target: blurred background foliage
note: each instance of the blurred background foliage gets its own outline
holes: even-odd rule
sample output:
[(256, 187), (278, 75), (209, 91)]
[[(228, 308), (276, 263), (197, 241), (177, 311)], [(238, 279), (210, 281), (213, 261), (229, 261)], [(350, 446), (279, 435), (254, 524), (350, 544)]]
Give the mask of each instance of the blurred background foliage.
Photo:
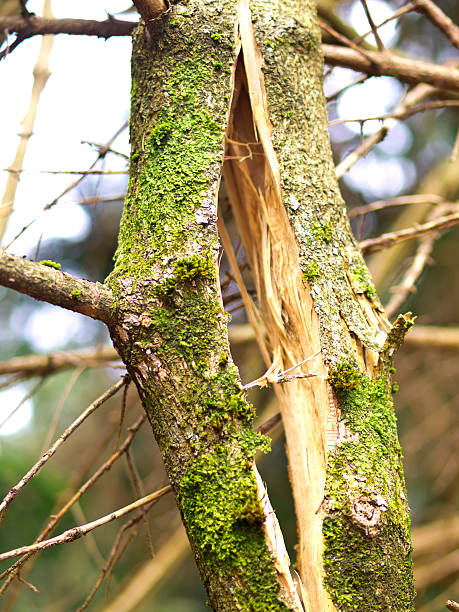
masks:
[[(34, 222), (12, 245), (10, 250), (37, 260), (57, 260), (67, 272), (102, 282), (111, 269), (122, 202), (127, 180), (126, 174), (87, 176), (58, 201), (47, 214), (40, 211), (74, 181), (75, 177), (37, 173), (37, 169), (80, 169), (90, 166), (100, 149), (127, 118), (129, 110), (129, 40), (94, 41), (78, 37), (58, 37), (51, 58), (51, 78), (41, 101), (36, 125), (4, 244), (8, 244), (30, 221)], [(396, 402), (414, 532), (414, 554), (418, 593), (417, 609), (424, 612), (442, 611), (446, 598), (459, 599), (459, 516), (458, 512), (459, 438), (459, 346), (442, 348), (407, 343), (397, 358), (397, 380), (401, 386)], [(433, 193), (450, 202), (457, 202), (459, 194), (459, 160), (449, 161), (457, 133), (457, 108), (423, 112), (396, 124), (387, 137), (346, 173), (340, 183), (349, 209), (377, 200), (412, 194)], [(42, 377), (5, 375), (0, 382), (0, 487), (4, 493), (27, 471), (53, 439), (124, 372), (117, 363), (95, 367), (78, 366)], [(160, 610), (164, 612), (197, 612), (205, 609), (206, 598), (190, 553), (182, 541), (167, 553), (181, 524), (171, 496), (164, 496), (148, 513), (148, 531), (141, 520), (135, 534), (89, 605), (89, 610)], [(99, 409), (58, 452), (58, 456), (22, 491), (9, 510), (0, 533), (1, 551), (33, 542), (57, 507), (113, 453), (117, 439), (122, 401), (119, 394)], [(3, 610), (62, 612), (78, 609), (92, 589), (106, 561), (121, 524), (116, 521), (71, 544), (46, 551), (21, 573), (40, 593), (16, 579), (3, 597)], [(35, 353), (66, 352), (110, 343), (104, 325), (0, 288), (0, 360)], [(399, 310), (415, 312), (418, 323), (454, 328), (459, 326), (459, 232), (456, 228), (438, 237), (419, 281)], [(373, 77), (334, 96), (360, 76), (345, 68), (326, 69), (325, 94), (332, 98), (328, 106), (330, 121), (389, 113), (405, 95), (407, 86), (390, 77)], [(139, 497), (127, 461), (122, 457), (61, 520), (55, 533), (94, 519)], [(458, 60), (457, 51), (425, 17), (412, 11), (385, 27), (386, 45), (407, 56), (439, 63)], [(281, 427), (272, 430), (273, 451), (259, 463), (291, 555), (295, 559), (296, 530)], [(0, 119), (9, 125), (13, 106), (23, 104), (40, 42), (34, 39), (26, 42), (1, 64), (3, 91), (10, 101)], [(387, 303), (416, 252), (417, 239), (367, 258), (383, 302)], [(363, 239), (420, 221), (430, 212), (426, 205), (382, 209), (352, 222), (357, 238)], [(143, 424), (130, 449), (144, 494), (167, 482), (149, 427)], [(377, 121), (336, 124), (329, 130), (337, 163), (382, 125)], [(79, 3), (79, 8), (54, 0), (55, 15), (102, 19), (105, 11), (136, 19), (129, 2)], [(331, 15), (361, 34), (367, 30), (359, 2), (320, 0), (318, 9), (324, 22)], [(117, 598), (151, 560), (152, 549), (158, 559), (170, 552), (171, 562), (151, 578), (140, 601), (132, 607)], [(247, 339), (232, 346), (245, 383), (256, 378), (265, 370), (255, 344)], [(127, 168), (128, 141), (125, 129), (95, 167), (124, 172)], [(228, 277), (225, 258), (221, 266), (227, 304), (234, 327), (247, 322), (235, 285)], [(129, 388), (121, 440), (142, 412), (134, 388)], [(251, 391), (261, 422), (277, 411), (270, 391)], [(368, 1), (377, 24), (392, 14), (402, 2)], [(454, 0), (438, 0), (437, 4), (459, 24), (459, 4)], [(2, 168), (8, 167), (14, 155), (14, 139), (2, 144)], [(0, 16), (20, 13), (19, 1), (0, 1)], [(59, 78), (67, 70), (74, 70), (70, 89)], [(40, 2), (30, 1), (28, 7), (39, 14)], [(229, 215), (222, 197), (222, 213)], [(16, 413), (7, 420), (9, 412), (18, 406)]]

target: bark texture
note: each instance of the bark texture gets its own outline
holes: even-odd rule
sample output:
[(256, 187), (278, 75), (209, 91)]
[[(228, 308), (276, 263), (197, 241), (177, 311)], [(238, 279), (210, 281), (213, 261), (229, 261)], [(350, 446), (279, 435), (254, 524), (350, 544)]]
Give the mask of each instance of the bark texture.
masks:
[(219, 290), (216, 208), (236, 49), (236, 15), (234, 2), (183, 2), (155, 21), (156, 36), (147, 35), (142, 26), (134, 36), (132, 90), (130, 182), (122, 221), (114, 271), (107, 281), (113, 292), (117, 317), (110, 326), (112, 338), (135, 382), (155, 433), (212, 607), (216, 610), (302, 610), (289, 571), (289, 564), (282, 538), (253, 463), (255, 451), (268, 449), (268, 439), (252, 431), (253, 407), (247, 402), (229, 350), (226, 323)]
[(413, 610), (413, 594), (408, 510), (389, 381), (392, 357), (411, 323), (410, 316), (401, 317), (392, 329), (384, 315), (361, 254), (352, 235), (334, 173), (322, 85), (323, 58), (313, 4), (302, 0), (240, 2), (246, 14), (250, 6), (256, 44), (241, 26), (242, 54), (228, 137), (228, 159), (225, 172), (227, 187), (258, 291), (260, 313), (258, 334), (264, 354), (268, 353), (274, 369), (284, 371), (319, 351), (320, 355), (305, 367), (321, 376), (328, 371), (328, 384), (319, 377), (290, 384), (278, 391), (286, 433), (291, 476), (299, 527), (299, 566), (310, 610), (367, 610), (370, 601), (372, 610)]

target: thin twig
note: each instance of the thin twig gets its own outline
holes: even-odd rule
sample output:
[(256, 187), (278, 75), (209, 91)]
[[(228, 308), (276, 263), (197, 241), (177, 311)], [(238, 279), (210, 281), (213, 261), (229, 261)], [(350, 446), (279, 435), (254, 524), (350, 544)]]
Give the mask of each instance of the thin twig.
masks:
[(375, 24), (371, 16), (366, 0), (361, 0), (361, 4), (362, 4), (368, 21), (372, 32), (379, 50), (379, 51), (383, 52), (385, 49), (384, 45), (379, 35), (378, 28)]
[(397, 243), (424, 235), (430, 232), (450, 228), (459, 224), (459, 213), (454, 213), (420, 225), (395, 232), (383, 234), (377, 238), (369, 239), (360, 242), (361, 251), (367, 254), (390, 247)]
[(79, 368), (98, 367), (107, 365), (107, 362), (119, 360), (119, 355), (113, 347), (107, 346), (101, 346), (80, 350), (52, 353), (45, 355), (28, 355), (14, 358), (0, 362), (0, 375), (17, 373), (31, 375), (47, 374), (73, 367)]
[(68, 438), (91, 414), (119, 391), (129, 380), (127, 376), (121, 380), (110, 388), (89, 406), (63, 433), (56, 441), (42, 456), (39, 460), (8, 493), (0, 504), (0, 525), (3, 519), (7, 508), (20, 491), (41, 469), (56, 452), (59, 448)]
[(368, 121), (374, 121), (376, 120), (381, 121), (385, 119), (397, 119), (399, 120), (408, 118), (415, 114), (429, 110), (438, 109), (446, 107), (459, 107), (459, 100), (439, 100), (424, 103), (413, 107), (398, 111), (396, 110), (390, 113), (362, 118), (353, 118), (337, 119), (330, 122), (328, 127), (330, 127), (340, 124), (351, 122), (357, 122), (362, 124)]
[[(122, 445), (108, 460), (104, 462), (88, 480), (82, 485), (79, 488), (60, 510), (54, 513), (46, 527), (36, 539), (36, 543), (44, 540), (49, 533), (51, 533), (60, 520), (66, 513), (81, 497), (87, 491), (106, 473), (131, 445), (138, 431), (146, 419), (144, 413), (129, 429), (129, 433)], [(6, 570), (0, 576), (0, 581), (8, 575), (7, 579), (0, 589), (0, 596), (4, 593), (16, 574), (34, 553), (27, 553)]]
[[(42, 39), (38, 56), (33, 72), (34, 78), (29, 106), (26, 114), (21, 124), (21, 132), (19, 135), (19, 142), (12, 165), (18, 168), (22, 168), (28, 144), (32, 135), (39, 102), (42, 93), (47, 83), (50, 74), (48, 64), (49, 57), (53, 43), (53, 37), (49, 36)], [(19, 179), (18, 175), (9, 174), (0, 207), (1, 212), (0, 223), (0, 240), (2, 239), (7, 225), (9, 216), (14, 208), (14, 203)], [(43, 17), (48, 18), (52, 17), (50, 0), (46, 0), (43, 7)], [(24, 21), (28, 21), (28, 16)], [(2, 20), (0, 17), (0, 24)]]
[[(136, 493), (138, 497), (144, 495), (143, 487), (137, 470), (135, 466), (132, 454), (130, 449), (125, 451), (125, 455), (129, 471), (134, 487)], [(145, 509), (142, 509), (143, 519), (144, 526), (147, 539), (147, 543), (150, 555), (153, 559), (154, 554), (152, 538), (147, 516)]]
[(418, 204), (433, 204), (437, 205), (443, 203), (443, 198), (434, 194), (418, 194), (420, 195), (403, 196), (392, 198), (385, 200), (379, 200), (363, 206), (351, 208), (348, 212), (348, 217), (353, 218), (364, 215), (391, 207)]
[[(384, 120), (379, 130), (364, 140), (355, 150), (350, 153), (336, 166), (335, 173), (337, 178), (340, 179), (358, 160), (364, 156), (379, 143), (385, 139), (390, 130), (394, 128), (398, 123), (398, 119), (390, 118)], [(406, 94), (402, 101), (395, 110), (397, 112), (402, 111), (413, 106), (432, 93), (436, 91), (435, 88), (425, 84), (419, 84)]]
[(404, 276), (402, 281), (394, 289), (394, 294), (385, 307), (386, 317), (391, 318), (394, 313), (397, 312), (408, 297), (415, 289), (415, 285), (431, 255), (435, 241), (438, 236), (432, 234), (423, 237), (420, 241), (416, 253), (410, 266)]
[(93, 530), (121, 517), (132, 511), (145, 505), (159, 498), (172, 491), (172, 487), (168, 485), (128, 505), (98, 519), (84, 525), (72, 528), (53, 538), (27, 546), (23, 546), (0, 554), (0, 561), (2, 561), (22, 555), (30, 553), (34, 553), (52, 547), (77, 540)]

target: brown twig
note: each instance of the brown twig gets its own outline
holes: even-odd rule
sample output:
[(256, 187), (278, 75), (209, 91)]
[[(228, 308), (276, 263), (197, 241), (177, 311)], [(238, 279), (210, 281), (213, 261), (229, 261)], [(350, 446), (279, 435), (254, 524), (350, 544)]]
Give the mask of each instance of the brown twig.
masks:
[(334, 45), (323, 44), (324, 59), (327, 64), (347, 67), (367, 74), (379, 76), (383, 75), (397, 77), (402, 81), (410, 84), (424, 82), (441, 89), (459, 90), (459, 69), (448, 66), (437, 65), (427, 62), (399, 57), (392, 53), (373, 51), (366, 51), (368, 58), (364, 57), (353, 49)]
[(52, 353), (45, 355), (30, 355), (14, 358), (0, 362), (0, 375), (17, 373), (31, 375), (47, 374), (73, 367), (82, 368), (106, 366), (107, 362), (119, 360), (119, 355), (113, 347), (105, 346), (101, 346), (80, 350)]
[(403, 280), (394, 289), (394, 294), (385, 307), (386, 316), (389, 318), (397, 312), (410, 294), (414, 291), (415, 285), (426, 265), (432, 252), (435, 241), (438, 236), (432, 234), (423, 237), (419, 243), (418, 248), (409, 268), (404, 275)]
[(10, 288), (39, 300), (47, 302), (91, 317), (106, 323), (110, 323), (113, 312), (113, 299), (111, 290), (104, 285), (86, 280), (76, 278), (66, 273), (61, 272), (53, 262), (36, 263), (8, 253), (0, 248), (0, 285)]
[(439, 100), (424, 103), (410, 108), (405, 108), (402, 110), (395, 110), (391, 113), (363, 118), (349, 118), (333, 120), (333, 121), (329, 123), (329, 127), (348, 122), (357, 122), (362, 124), (368, 121), (372, 121), (377, 120), (381, 121), (385, 119), (397, 119), (399, 120), (408, 118), (415, 114), (428, 110), (439, 109), (446, 107), (459, 107), (459, 100)]
[[(367, 138), (353, 151), (349, 154), (336, 166), (335, 173), (338, 179), (342, 177), (359, 159), (363, 157), (380, 142), (384, 140), (391, 129), (397, 125), (398, 120), (393, 118), (389, 118), (384, 120), (382, 125), (379, 130)], [(408, 92), (402, 101), (395, 110), (397, 112), (402, 112), (416, 104), (436, 90), (429, 85), (423, 83), (418, 85)]]
[[(112, 17), (104, 21), (89, 20), (81, 19), (54, 19), (39, 17), (34, 15), (26, 16), (20, 15), (16, 16), (0, 17), (0, 30), (17, 34), (17, 39), (18, 43), (12, 43), (16, 47), (25, 40), (36, 35), (59, 34), (79, 35), (98, 36), (96, 37), (107, 39), (112, 36), (127, 36), (131, 35), (137, 24), (132, 22), (118, 20)], [(6, 56), (5, 52), (2, 57)], [(11, 53), (11, 45), (9, 51)]]
[(380, 52), (384, 52), (385, 48), (378, 31), (378, 26), (374, 22), (371, 16), (366, 0), (361, 0), (361, 4), (362, 4), (369, 24), (377, 45)]
[(459, 604), (452, 600), (448, 600), (445, 605), (447, 606), (445, 607), (454, 612), (459, 612)]
[(377, 238), (369, 239), (360, 242), (361, 251), (367, 254), (387, 248), (397, 243), (427, 234), (434, 231), (450, 228), (459, 224), (459, 213), (454, 213), (420, 225), (395, 232), (383, 234)]
[(435, 3), (430, 0), (414, 0), (413, 2), (415, 10), (425, 15), (437, 28), (441, 30), (455, 47), (459, 49), (459, 28)]
[(23, 546), (0, 554), (0, 561), (2, 561), (29, 553), (34, 553), (59, 545), (74, 541), (82, 537), (93, 530), (121, 517), (134, 510), (146, 505), (172, 491), (172, 487), (168, 485), (128, 505), (98, 519), (84, 525), (72, 528), (53, 538), (27, 546)]
[(352, 208), (348, 212), (349, 219), (364, 215), (391, 207), (418, 204), (440, 204), (444, 201), (440, 196), (433, 194), (418, 194), (420, 195), (402, 196), (373, 202), (367, 205)]
[[(80, 176), (73, 182), (69, 185), (56, 197), (44, 207), (42, 213), (33, 219), (20, 230), (6, 247), (8, 248), (28, 229), (40, 218), (42, 214), (56, 205), (62, 197), (68, 193), (76, 187), (88, 176), (84, 174)], [(113, 143), (120, 134), (125, 130), (128, 125), (128, 121), (125, 121), (117, 130), (105, 145), (100, 147), (98, 153), (97, 157), (91, 165), (89, 170), (93, 169), (96, 164), (102, 159), (103, 159)]]
[(33, 478), (56, 452), (59, 448), (68, 438), (91, 414), (119, 391), (130, 379), (126, 376), (110, 388), (89, 406), (63, 433), (56, 441), (42, 456), (23, 477), (15, 486), (11, 488), (0, 504), (0, 525), (5, 514), (6, 510), (22, 488)]
[[(153, 506), (155, 502), (153, 502), (142, 508), (142, 511), (137, 514), (120, 528), (113, 544), (107, 560), (102, 569), (94, 585), (83, 604), (75, 612), (83, 612), (88, 606), (94, 597), (102, 582), (108, 573), (112, 572), (113, 568), (125, 550), (137, 531), (137, 525)], [(121, 548), (123, 535), (130, 529), (130, 532), (128, 537)]]
[[(54, 513), (46, 527), (37, 538), (35, 542), (41, 542), (51, 533), (61, 519), (66, 513), (81, 497), (87, 491), (100, 479), (102, 475), (109, 471), (114, 464), (124, 453), (129, 448), (133, 441), (135, 436), (146, 419), (145, 415), (142, 415), (133, 426), (129, 427), (129, 434), (126, 438), (121, 447), (84, 483), (79, 488), (64, 505), (64, 506)], [(8, 575), (7, 579), (0, 589), (0, 597), (4, 592), (25, 563), (29, 560), (33, 553), (27, 553), (1, 574), (0, 575), (0, 581)]]

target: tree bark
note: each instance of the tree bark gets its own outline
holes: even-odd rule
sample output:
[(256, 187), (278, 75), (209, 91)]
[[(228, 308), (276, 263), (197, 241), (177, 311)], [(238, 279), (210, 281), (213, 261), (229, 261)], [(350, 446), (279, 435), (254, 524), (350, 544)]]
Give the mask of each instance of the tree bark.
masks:
[(141, 27), (134, 36), (133, 50), (130, 182), (122, 220), (114, 270), (107, 281), (114, 294), (115, 320), (109, 325), (112, 338), (136, 384), (159, 445), (209, 598), (214, 610), (303, 610), (289, 571), (289, 561), (275, 517), (253, 462), (255, 451), (268, 449), (267, 439), (252, 430), (253, 408), (247, 401), (229, 350), (226, 321), (220, 294), (218, 272), (217, 201), (237, 47), (237, 17), (234, 1), (200, 1), (176, 5), (174, 11), (155, 19), (155, 36)]

